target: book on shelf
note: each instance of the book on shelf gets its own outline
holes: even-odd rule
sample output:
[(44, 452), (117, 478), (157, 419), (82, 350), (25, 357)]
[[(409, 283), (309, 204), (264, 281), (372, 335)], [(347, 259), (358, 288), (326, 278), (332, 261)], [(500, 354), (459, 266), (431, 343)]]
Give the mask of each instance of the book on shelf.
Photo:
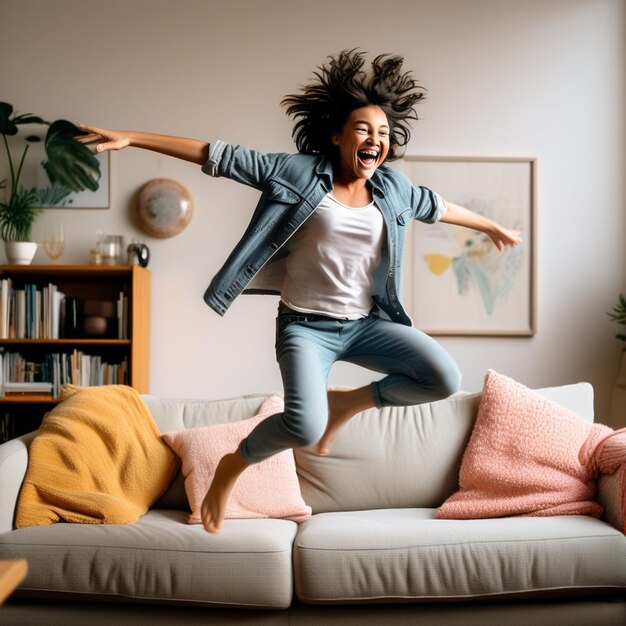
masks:
[[(28, 282), (17, 289), (10, 278), (2, 278), (0, 282), (0, 339), (43, 339), (76, 338), (85, 334), (81, 313), (82, 305), (82, 298), (68, 297), (58, 289), (58, 286), (50, 282), (43, 287)], [(113, 312), (116, 304), (117, 331), (111, 324), (109, 338), (129, 340), (129, 297), (121, 290), (114, 304)], [(66, 321), (72, 320), (73, 326), (66, 328)]]
[(9, 316), (9, 294), (11, 290), (11, 280), (8, 278), (3, 278), (0, 282), (0, 337), (4, 338), (8, 338)]
[(128, 297), (122, 292), (120, 292), (117, 302), (118, 335), (118, 339), (129, 339), (128, 326)]
[(25, 394), (29, 393), (36, 394), (51, 394), (53, 389), (52, 383), (46, 382), (20, 382), (8, 381), (4, 383), (4, 393), (21, 393)]
[(101, 355), (90, 355), (76, 349), (68, 353), (49, 353), (43, 356), (43, 360), (38, 362), (26, 360), (20, 353), (0, 351), (0, 390), (2, 396), (8, 393), (24, 393), (50, 394), (52, 398), (58, 397), (61, 388), (66, 384), (72, 384), (80, 386), (94, 386), (112, 384), (129, 384), (130, 375), (128, 357), (123, 357), (119, 363), (108, 363), (103, 361)]
[(10, 278), (5, 278), (0, 281), (0, 339), (57, 339), (62, 336), (63, 312), (65, 294), (58, 290), (57, 286), (51, 283), (40, 289), (34, 284), (26, 284), (20, 289), (15, 289)]

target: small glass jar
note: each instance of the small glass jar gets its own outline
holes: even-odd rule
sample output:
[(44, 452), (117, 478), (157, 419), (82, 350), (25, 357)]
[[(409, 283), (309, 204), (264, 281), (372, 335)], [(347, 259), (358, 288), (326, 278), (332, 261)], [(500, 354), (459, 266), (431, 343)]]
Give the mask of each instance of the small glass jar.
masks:
[(102, 265), (110, 265), (108, 266), (119, 265), (122, 263), (122, 251), (124, 250), (123, 241), (123, 237), (118, 235), (104, 235), (102, 239), (101, 248), (101, 255)]

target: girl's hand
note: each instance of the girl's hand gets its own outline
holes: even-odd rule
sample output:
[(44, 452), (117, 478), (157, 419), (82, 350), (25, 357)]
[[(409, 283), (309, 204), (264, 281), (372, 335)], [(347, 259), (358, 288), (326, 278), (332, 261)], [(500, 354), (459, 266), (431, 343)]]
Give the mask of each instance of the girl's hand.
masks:
[(505, 228), (495, 222), (493, 226), (487, 233), (500, 252), (501, 251), (508, 247), (514, 247), (522, 242), (521, 231), (517, 229), (516, 230)]
[(103, 129), (88, 125), (80, 124), (79, 128), (87, 134), (76, 137), (76, 140), (84, 144), (91, 144), (96, 143), (95, 150), (98, 153), (110, 150), (120, 150), (130, 145), (130, 133), (127, 131), (116, 131)]
[(447, 210), (445, 214), (441, 217), (441, 222), (453, 224), (477, 230), (488, 235), (496, 247), (501, 251), (508, 247), (512, 247), (519, 244), (522, 240), (520, 236), (521, 231), (505, 228), (498, 223), (461, 206), (450, 202), (446, 202)]
[(107, 130), (92, 126), (81, 124), (78, 128), (87, 134), (76, 137), (76, 140), (84, 144), (96, 144), (94, 150), (98, 153), (111, 150), (120, 150), (129, 146), (149, 150), (195, 163), (201, 165), (205, 164), (209, 155), (209, 144), (205, 141), (137, 131), (121, 131)]

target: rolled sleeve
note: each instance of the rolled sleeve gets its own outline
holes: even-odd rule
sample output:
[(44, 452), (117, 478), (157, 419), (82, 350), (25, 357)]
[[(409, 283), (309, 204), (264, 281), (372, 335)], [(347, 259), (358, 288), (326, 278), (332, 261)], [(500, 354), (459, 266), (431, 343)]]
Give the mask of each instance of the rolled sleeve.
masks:
[(216, 177), (221, 175), (219, 168), (223, 153), (227, 144), (221, 140), (216, 140), (210, 144), (208, 160), (202, 168), (202, 171), (209, 176)]
[(437, 193), (433, 192), (436, 202), (435, 201), (436, 210), (434, 218), (434, 222), (441, 220), (446, 214), (448, 209), (447, 205), (444, 199)]
[(440, 220), (447, 212), (447, 206), (443, 198), (437, 193), (426, 187), (421, 186), (413, 188), (415, 219), (427, 223), (434, 223)]

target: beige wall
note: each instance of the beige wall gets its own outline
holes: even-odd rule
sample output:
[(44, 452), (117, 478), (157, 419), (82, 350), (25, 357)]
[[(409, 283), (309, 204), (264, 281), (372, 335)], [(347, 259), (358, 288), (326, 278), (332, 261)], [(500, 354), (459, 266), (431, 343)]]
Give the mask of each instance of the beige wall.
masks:
[[(290, 124), (278, 105), (282, 95), (294, 91), (328, 55), (355, 45), (371, 52), (399, 52), (429, 91), (408, 151), (417, 154), (538, 157), (539, 167), (538, 210), (538, 333), (533, 339), (445, 338), (441, 341), (460, 362), (467, 390), (480, 389), (485, 370), (491, 367), (534, 387), (587, 379), (597, 387), (600, 413), (606, 409), (610, 387), (616, 374), (620, 347), (604, 313), (626, 287), (625, 262), (625, 3), (619, 0), (255, 0), (54, 0), (0, 0), (0, 99), (50, 119), (61, 117), (117, 128), (134, 128), (208, 139), (221, 138), (265, 150), (291, 150)], [(151, 392), (168, 397), (219, 397), (281, 388), (273, 356), (274, 298), (241, 297), (223, 319), (203, 304), (202, 292), (247, 223), (257, 194), (224, 180), (209, 180), (196, 167), (147, 152), (130, 150), (112, 155), (112, 208), (104, 211), (48, 210), (35, 225), (38, 233), (47, 221), (62, 219), (70, 240), (63, 261), (84, 262), (97, 230), (139, 237), (127, 216), (132, 195), (152, 177), (172, 177), (190, 188), (198, 209), (190, 227), (175, 238), (158, 240), (142, 236), (152, 250), (153, 304)], [(357, 385), (370, 379), (366, 371), (338, 365), (330, 382)]]

